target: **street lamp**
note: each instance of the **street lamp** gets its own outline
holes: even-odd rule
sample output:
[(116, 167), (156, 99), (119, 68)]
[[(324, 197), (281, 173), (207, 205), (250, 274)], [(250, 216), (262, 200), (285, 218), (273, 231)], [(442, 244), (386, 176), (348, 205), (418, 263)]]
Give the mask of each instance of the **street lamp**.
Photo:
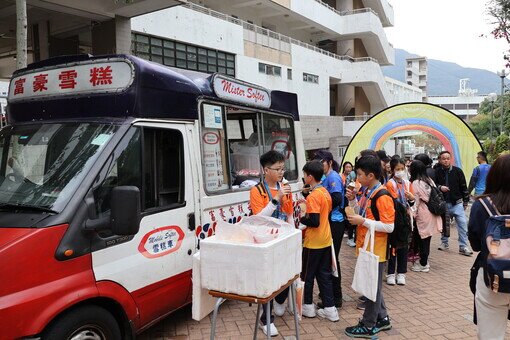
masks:
[(487, 100), (491, 103), (490, 122), (490, 138), (492, 142), (493, 136), (493, 124), (494, 112), (493, 114), (494, 108), (494, 102), (495, 102), (497, 98), (497, 94), (495, 93), (490, 93), (489, 95), (488, 93)]
[(501, 109), (500, 128), (500, 134), (503, 134), (503, 127), (504, 107), (504, 81), (506, 77), (508, 74), (506, 70), (507, 69), (502, 69), (501, 71), (497, 72), (498, 75), (501, 79)]

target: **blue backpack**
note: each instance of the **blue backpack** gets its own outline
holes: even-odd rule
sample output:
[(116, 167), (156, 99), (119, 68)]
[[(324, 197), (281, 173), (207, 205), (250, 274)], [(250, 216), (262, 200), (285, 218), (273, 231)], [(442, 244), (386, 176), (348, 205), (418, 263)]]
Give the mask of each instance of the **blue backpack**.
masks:
[(510, 293), (510, 215), (501, 215), (489, 197), (484, 197), (479, 200), (486, 210), (489, 215), (486, 224), (484, 237), (485, 241), (482, 246), (487, 252), (487, 264), (484, 273), (490, 285), (490, 289), (495, 292)]

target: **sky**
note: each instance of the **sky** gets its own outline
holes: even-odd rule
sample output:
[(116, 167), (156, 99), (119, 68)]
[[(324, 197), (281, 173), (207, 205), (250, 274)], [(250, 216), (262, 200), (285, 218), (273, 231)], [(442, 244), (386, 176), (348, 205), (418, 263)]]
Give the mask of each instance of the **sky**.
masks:
[[(491, 27), (490, 23), (491, 17), (485, 13), (488, 0), (389, 0), (394, 10), (394, 27), (386, 28), (386, 33), (389, 41), (396, 48), (403, 49), (408, 52), (429, 58), (456, 63), (464, 67), (468, 67), (484, 69), (495, 72), (504, 68), (503, 52), (510, 47), (503, 39), (496, 40), (490, 36)], [(480, 37), (483, 33), (487, 37)]]

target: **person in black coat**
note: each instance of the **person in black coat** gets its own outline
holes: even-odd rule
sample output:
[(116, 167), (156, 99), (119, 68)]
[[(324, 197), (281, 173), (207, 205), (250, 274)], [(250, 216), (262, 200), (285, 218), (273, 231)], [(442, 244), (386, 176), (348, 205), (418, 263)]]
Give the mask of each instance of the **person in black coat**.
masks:
[[(440, 165), (435, 172), (435, 183), (444, 196), (447, 206), (447, 215), (455, 219), (458, 232), (459, 249), (459, 253), (470, 257), (473, 253), (468, 245), (467, 232), (467, 221), (464, 209), (465, 210), (469, 202), (469, 196), (465, 176), (461, 168), (451, 165), (451, 155), (449, 151), (444, 151), (439, 154)], [(449, 249), (448, 236), (443, 235), (441, 239), (442, 242), (438, 249), (445, 251)]]

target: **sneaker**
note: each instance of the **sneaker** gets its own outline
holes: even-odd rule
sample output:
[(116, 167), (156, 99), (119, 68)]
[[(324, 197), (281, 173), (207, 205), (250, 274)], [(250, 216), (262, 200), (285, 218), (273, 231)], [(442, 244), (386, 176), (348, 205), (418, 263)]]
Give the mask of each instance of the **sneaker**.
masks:
[(406, 283), (406, 275), (401, 273), (396, 275), (396, 281), (397, 285), (405, 285)]
[(317, 310), (317, 316), (319, 316), (321, 318), (325, 318), (333, 322), (339, 321), (339, 317), (337, 309), (334, 307), (325, 307), (327, 308)]
[(386, 283), (389, 285), (395, 285), (396, 283), (396, 281), (395, 274), (389, 274), (388, 276), (387, 274)]
[[(342, 300), (338, 300), (340, 301), (335, 301), (335, 307), (339, 309), (341, 309), (343, 305), (343, 304)], [(317, 303), (317, 307), (320, 309), (324, 308), (324, 306), (321, 300)]]
[[(278, 335), (279, 334), (277, 329), (273, 322), (272, 324), (271, 322), (269, 329), (270, 329), (270, 336), (273, 337)], [(259, 328), (262, 329), (263, 333), (267, 336), (267, 329), (266, 325), (265, 325), (260, 322), (259, 323)]]
[(355, 239), (348, 239), (347, 241), (347, 245), (351, 247), (355, 247), (356, 245), (355, 241), (353, 240)]
[(375, 327), (377, 328), (377, 332), (382, 331), (389, 330), (393, 327), (392, 326), (390, 322), (389, 316), (386, 316), (385, 318), (377, 320)]
[(285, 304), (279, 304), (278, 302), (274, 301), (274, 313), (275, 315), (280, 317), (284, 315), (286, 307), (285, 308)]
[(308, 318), (314, 318), (316, 315), (315, 307), (314, 304), (303, 304), (302, 309), (302, 315)]
[(347, 336), (359, 338), (372, 338), (376, 335), (378, 331), (377, 327), (372, 327), (370, 328), (364, 325), (362, 321), (360, 320), (358, 324), (355, 326), (348, 327), (345, 329), (345, 333)]
[(412, 271), (417, 272), (429, 272), (430, 270), (430, 266), (427, 262), (427, 265), (423, 266), (418, 262), (415, 262), (411, 268)]
[(462, 247), (459, 249), (459, 253), (462, 255), (468, 256), (472, 256), (473, 254), (473, 252), (466, 246), (467, 247)]
[(449, 247), (448, 243), (441, 243), (441, 244), (438, 248), (438, 250), (445, 251), (449, 249)]

